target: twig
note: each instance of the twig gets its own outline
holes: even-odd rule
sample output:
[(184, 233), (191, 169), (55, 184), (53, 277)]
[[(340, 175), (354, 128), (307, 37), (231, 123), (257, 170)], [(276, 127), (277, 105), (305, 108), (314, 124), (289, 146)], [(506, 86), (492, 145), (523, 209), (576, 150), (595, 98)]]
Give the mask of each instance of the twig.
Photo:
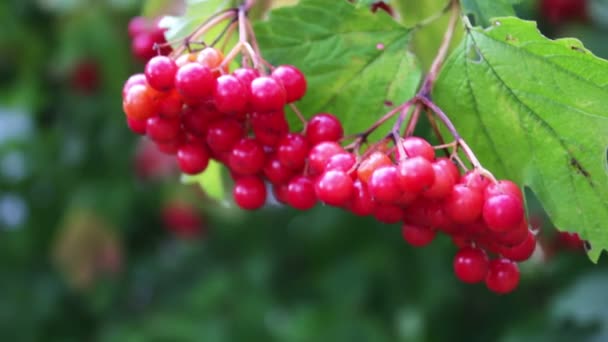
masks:
[(184, 44), (176, 49), (171, 53), (171, 56), (176, 57), (181, 55), (186, 50), (188, 45), (190, 41), (194, 40), (203, 35), (212, 28), (221, 22), (225, 20), (230, 19), (235, 17), (237, 13), (235, 9), (229, 9), (218, 13), (212, 16), (208, 19), (196, 30), (191, 34), (184, 39)]

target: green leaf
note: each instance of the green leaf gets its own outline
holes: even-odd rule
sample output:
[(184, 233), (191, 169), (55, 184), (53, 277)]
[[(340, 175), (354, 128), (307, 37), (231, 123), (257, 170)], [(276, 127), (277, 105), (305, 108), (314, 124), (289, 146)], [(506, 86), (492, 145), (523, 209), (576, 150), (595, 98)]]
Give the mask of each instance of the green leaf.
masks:
[[(168, 29), (165, 33), (168, 42), (175, 42), (175, 47), (180, 44), (183, 39), (196, 30), (196, 28), (212, 15), (216, 13), (229, 8), (233, 6), (233, 0), (188, 0), (185, 14), (181, 17), (176, 17), (168, 16), (163, 18), (159, 25)], [(212, 41), (218, 34), (222, 32), (223, 26), (221, 25), (208, 32), (201, 38), (207, 42)]]
[(512, 5), (519, 2), (522, 0), (490, 0), (492, 1), (484, 0), (460, 0), (463, 13), (474, 18), (475, 22), (474, 25), (486, 27), (490, 25), (491, 19), (495, 17), (508, 16), (515, 16), (515, 12)]
[[(307, 117), (318, 112), (331, 112), (341, 119), (347, 133), (362, 132), (391, 107), (405, 101), (414, 94), (420, 80), (421, 73), (415, 59), (407, 50), (411, 32), (383, 13), (373, 14), (366, 8), (358, 9), (345, 1), (303, 0), (297, 6), (281, 8), (272, 12), (268, 21), (256, 24), (255, 29), (264, 57), (272, 64), (294, 64), (307, 75), (308, 93), (297, 105)], [(288, 115), (294, 128), (301, 127), (294, 115)]]
[(182, 183), (187, 184), (198, 184), (206, 193), (211, 198), (219, 201), (225, 199), (225, 191), (224, 182), (222, 176), (222, 172), (223, 168), (221, 164), (211, 159), (206, 169), (200, 174), (192, 176), (186, 175), (182, 175)]
[(608, 247), (608, 185), (607, 164), (608, 132), (608, 62), (594, 56), (575, 39), (562, 39), (553, 41), (542, 36), (536, 28), (535, 23), (509, 17), (496, 19), (494, 25), (488, 29), (473, 28), (445, 65), (434, 90), (434, 99), (453, 120), (461, 134), (478, 154), (483, 164), (499, 177), (508, 177), (532, 189), (557, 227), (562, 230), (578, 232), (591, 243), (590, 258), (596, 262), (602, 250)]

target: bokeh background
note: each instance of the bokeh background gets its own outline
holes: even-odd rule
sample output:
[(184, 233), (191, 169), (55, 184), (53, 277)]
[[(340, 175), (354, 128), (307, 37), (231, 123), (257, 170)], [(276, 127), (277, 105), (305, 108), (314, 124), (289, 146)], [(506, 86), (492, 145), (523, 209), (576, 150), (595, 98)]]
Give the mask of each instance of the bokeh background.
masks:
[[(579, 247), (564, 243), (534, 201), (530, 209), (531, 220), (539, 229), (543, 240), (532, 260), (523, 264), (519, 290), (509, 296), (495, 296), (482, 285), (462, 285), (452, 273), (452, 258), (456, 250), (444, 236), (420, 251), (404, 244), (398, 226), (383, 225), (323, 206), (304, 213), (272, 205), (255, 213), (241, 212), (229, 203), (212, 202), (197, 186), (181, 185), (174, 161), (128, 130), (121, 109), (121, 91), (124, 80), (144, 66), (132, 56), (126, 23), (142, 11), (142, 0), (1, 0), (0, 9), (0, 341), (608, 341), (608, 263), (605, 256), (594, 266)], [(608, 0), (553, 0), (524, 2), (517, 8), (522, 17), (538, 20), (546, 36), (577, 36), (596, 54), (608, 58)], [(423, 17), (442, 7), (444, 1), (406, 1), (414, 14)], [(415, 46), (423, 55), (434, 46), (418, 40)], [(567, 7), (586, 2), (583, 14)]]

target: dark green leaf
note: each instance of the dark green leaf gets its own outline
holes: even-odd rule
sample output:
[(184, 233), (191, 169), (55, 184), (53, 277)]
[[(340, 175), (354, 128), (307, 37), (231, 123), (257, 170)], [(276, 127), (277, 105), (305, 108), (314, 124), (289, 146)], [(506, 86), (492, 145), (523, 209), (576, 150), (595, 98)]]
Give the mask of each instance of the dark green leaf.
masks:
[(473, 28), (445, 65), (434, 91), (435, 100), (452, 118), (461, 133), (479, 155), (483, 163), (499, 177), (508, 177), (530, 188), (537, 195), (550, 217), (558, 228), (579, 233), (591, 242), (590, 258), (595, 261), (608, 246), (608, 186), (607, 163), (608, 135), (608, 62), (594, 56), (575, 39), (549, 40), (540, 34), (533, 23), (509, 17), (496, 19), (491, 29)]

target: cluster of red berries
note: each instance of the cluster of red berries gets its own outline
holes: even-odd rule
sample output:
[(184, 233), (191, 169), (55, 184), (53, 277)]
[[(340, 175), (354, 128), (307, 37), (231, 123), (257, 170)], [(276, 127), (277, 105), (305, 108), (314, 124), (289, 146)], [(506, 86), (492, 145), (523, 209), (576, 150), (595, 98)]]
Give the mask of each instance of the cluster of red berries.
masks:
[(131, 19), (128, 25), (128, 33), (131, 39), (131, 48), (133, 56), (139, 60), (145, 62), (159, 54), (163, 55), (167, 55), (172, 51), (171, 47), (167, 44), (164, 33), (165, 29), (159, 27), (159, 20), (151, 20), (144, 17), (138, 16)]
[[(370, 151), (361, 158), (338, 143), (343, 138), (343, 127), (336, 117), (328, 113), (318, 113), (308, 120), (303, 133), (291, 132), (285, 116), (285, 106), (302, 98), (308, 88), (305, 76), (295, 66), (283, 65), (272, 69), (270, 75), (263, 75), (256, 69), (242, 67), (229, 73), (222, 52), (212, 47), (208, 47), (198, 52), (185, 54), (174, 60), (167, 56), (156, 56), (147, 63), (144, 73), (130, 76), (123, 89), (123, 105), (128, 125), (135, 133), (147, 135), (162, 152), (176, 155), (179, 167), (185, 174), (197, 174), (205, 170), (211, 157), (227, 166), (234, 179), (233, 197), (236, 204), (245, 210), (256, 210), (267, 202), (267, 184), (271, 185), (276, 200), (300, 210), (310, 209), (319, 202), (344, 209), (361, 216), (372, 216), (382, 223), (403, 223), (402, 231), (405, 241), (414, 246), (425, 246), (433, 240), (437, 232), (443, 232), (451, 236), (459, 248), (454, 261), (454, 271), (460, 280), (467, 283), (485, 282), (489, 289), (498, 293), (508, 293), (515, 289), (519, 281), (519, 271), (516, 263), (528, 259), (536, 247), (536, 236), (530, 231), (525, 217), (521, 190), (513, 182), (492, 180), (476, 169), (462, 174), (450, 159), (435, 157), (435, 148), (421, 137), (408, 137), (400, 140), (395, 149)], [(501, 256), (490, 261), (488, 254)]]

